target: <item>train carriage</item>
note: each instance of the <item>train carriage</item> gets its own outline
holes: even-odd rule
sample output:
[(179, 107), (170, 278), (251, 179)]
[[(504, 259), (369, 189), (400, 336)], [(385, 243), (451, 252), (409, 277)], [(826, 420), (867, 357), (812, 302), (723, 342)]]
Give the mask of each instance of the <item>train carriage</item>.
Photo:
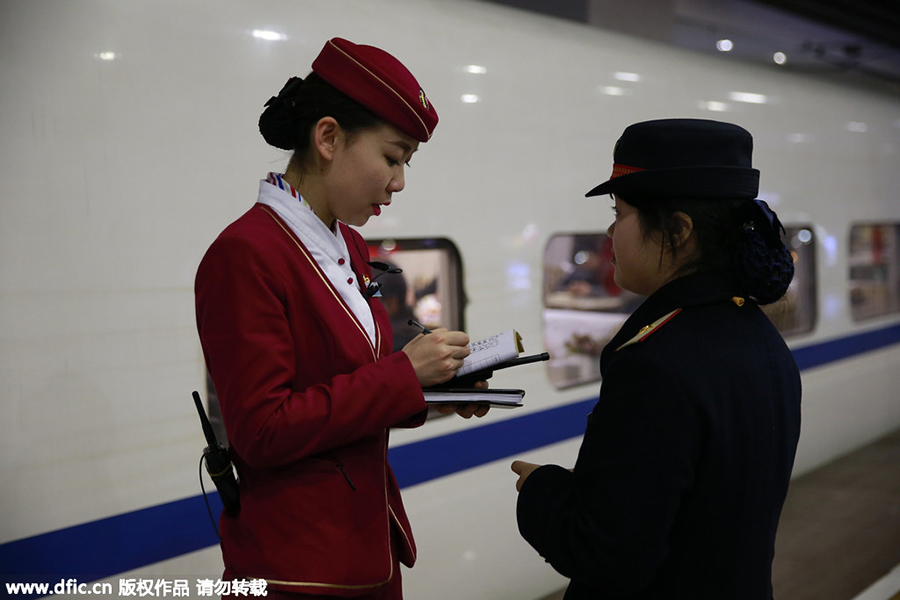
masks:
[(539, 598), (566, 583), (517, 535), (515, 477), (508, 469), (512, 459), (573, 465), (585, 419), (600, 389), (596, 353), (637, 302), (604, 277), (604, 245), (610, 202), (583, 194), (610, 173), (612, 145), (627, 124), (652, 118), (695, 117), (736, 122), (753, 133), (761, 196), (779, 212), (799, 273), (787, 299), (771, 312), (802, 367), (804, 422), (794, 474), (807, 472), (900, 426), (900, 106), (895, 91), (728, 60), (471, 0), (196, 1), (181, 3), (48, 0), (40, 3), (5, 2), (0, 11), (0, 121), (5, 139), (0, 163), (2, 299), (0, 466), (0, 579), (97, 581), (178, 580), (218, 579), (223, 566), (196, 477), (202, 439), (190, 391), (211, 395), (194, 324), (192, 279), (202, 254), (218, 232), (252, 205), (258, 180), (286, 166), (288, 156), (266, 146), (255, 126), (263, 104), (291, 75), (304, 75), (323, 41), (335, 35), (388, 49), (415, 72), (442, 118), (434, 136), (414, 157), (403, 194), (361, 231), (375, 254), (404, 268), (404, 302), (424, 324), (464, 327), (475, 340), (513, 327), (522, 334), (527, 353), (550, 351), (551, 361), (496, 373), (491, 385), (526, 389), (525, 407), (493, 411), (479, 421), (435, 417), (420, 428), (392, 432), (391, 455), (419, 545), (419, 564), (402, 575), (409, 598)]

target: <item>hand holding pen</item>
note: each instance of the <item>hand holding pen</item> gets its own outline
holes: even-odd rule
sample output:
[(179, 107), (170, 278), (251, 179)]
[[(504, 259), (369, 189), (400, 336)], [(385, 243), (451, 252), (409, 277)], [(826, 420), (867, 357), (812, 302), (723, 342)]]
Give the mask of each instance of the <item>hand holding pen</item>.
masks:
[(462, 365), (464, 358), (470, 354), (469, 343), (469, 337), (466, 333), (459, 331), (452, 331), (442, 328), (431, 330), (415, 321), (410, 321), (411, 325), (416, 326), (422, 333), (407, 344), (402, 350), (408, 357), (423, 388), (446, 382), (453, 377)]
[[(422, 383), (424, 379), (417, 368), (416, 372), (423, 387), (427, 387), (445, 382), (452, 378), (463, 363), (463, 359), (470, 353), (468, 336), (462, 332), (452, 332), (445, 329), (438, 329), (433, 331), (417, 321), (410, 319), (407, 324), (420, 330), (422, 335), (418, 336), (402, 350), (408, 354), (412, 363), (414, 354), (419, 349), (412, 346), (418, 342), (432, 339), (438, 336), (442, 337), (447, 336), (447, 345), (451, 350), (451, 356), (462, 356), (458, 363), (454, 363), (454, 367), (449, 377), (444, 378), (446, 372), (441, 375), (441, 379), (429, 384)], [(453, 404), (434, 407), (437, 411), (443, 414), (449, 414), (453, 412), (467, 419), (473, 416), (482, 417), (489, 411), (489, 405), (473, 403), (461, 405)], [(463, 339), (465, 340), (464, 353), (459, 352), (459, 348), (455, 343)], [(475, 383), (475, 388), (487, 388), (488, 384), (485, 380)], [(458, 338), (457, 334), (464, 336)]]

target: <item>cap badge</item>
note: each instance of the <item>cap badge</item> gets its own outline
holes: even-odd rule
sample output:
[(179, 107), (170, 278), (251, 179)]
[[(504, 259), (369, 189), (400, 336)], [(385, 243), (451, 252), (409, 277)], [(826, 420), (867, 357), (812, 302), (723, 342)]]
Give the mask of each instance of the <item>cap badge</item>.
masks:
[(419, 93), (419, 99), (424, 108), (427, 110), (429, 109), (429, 105), (428, 100), (423, 89), (420, 88)]

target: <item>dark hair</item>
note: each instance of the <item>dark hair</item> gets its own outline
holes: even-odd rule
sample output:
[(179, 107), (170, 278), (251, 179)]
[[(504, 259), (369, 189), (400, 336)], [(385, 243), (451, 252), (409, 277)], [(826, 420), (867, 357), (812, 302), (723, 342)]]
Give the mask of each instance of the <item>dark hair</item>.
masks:
[(323, 117), (330, 116), (337, 120), (343, 130), (351, 134), (383, 124), (383, 120), (361, 105), (325, 81), (312, 71), (305, 80), (298, 77), (292, 77), (285, 85), (276, 97), (271, 98), (266, 104), (266, 108), (259, 119), (259, 130), (268, 144), (284, 150), (293, 150), (297, 156), (305, 157), (310, 149), (310, 132), (314, 125)]
[(673, 256), (677, 256), (678, 248), (676, 241), (683, 223), (673, 215), (677, 212), (683, 212), (691, 217), (697, 244), (695, 252), (679, 270), (679, 274), (703, 270), (725, 271), (732, 276), (741, 294), (752, 298), (760, 304), (770, 304), (781, 298), (786, 292), (794, 274), (793, 258), (779, 236), (783, 229), (773, 212), (770, 217), (754, 200), (740, 199), (722, 199), (718, 200), (619, 198), (638, 209), (641, 226), (645, 236), (657, 231), (662, 235), (664, 246), (671, 249)]

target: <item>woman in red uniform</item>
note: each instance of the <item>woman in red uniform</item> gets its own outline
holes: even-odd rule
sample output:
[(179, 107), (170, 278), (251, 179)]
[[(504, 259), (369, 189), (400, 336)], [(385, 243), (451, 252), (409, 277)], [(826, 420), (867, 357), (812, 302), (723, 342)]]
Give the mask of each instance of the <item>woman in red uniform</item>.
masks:
[[(306, 79), (292, 77), (260, 117), (260, 130), (268, 143), (294, 152), (285, 174), (270, 173), (261, 183), (257, 203), (216, 238), (199, 266), (195, 286), (198, 329), (207, 365), (218, 395), (232, 455), (240, 477), (240, 512), (221, 515), (220, 526), (226, 580), (267, 579), (268, 597), (328, 597), (401, 598), (399, 563), (412, 567), (417, 550), (387, 456), (389, 427), (421, 425), (427, 412), (421, 388), (451, 379), (469, 351), (467, 334), (443, 329), (418, 337), (394, 353), (389, 319), (380, 302), (365, 293), (371, 277), (366, 244), (348, 225), (360, 226), (381, 213), (404, 186), (404, 168), (419, 145), (430, 138), (439, 118), (415, 78), (397, 59), (382, 50), (336, 38), (325, 44)], [(487, 408), (462, 408), (462, 416), (483, 415)]]

